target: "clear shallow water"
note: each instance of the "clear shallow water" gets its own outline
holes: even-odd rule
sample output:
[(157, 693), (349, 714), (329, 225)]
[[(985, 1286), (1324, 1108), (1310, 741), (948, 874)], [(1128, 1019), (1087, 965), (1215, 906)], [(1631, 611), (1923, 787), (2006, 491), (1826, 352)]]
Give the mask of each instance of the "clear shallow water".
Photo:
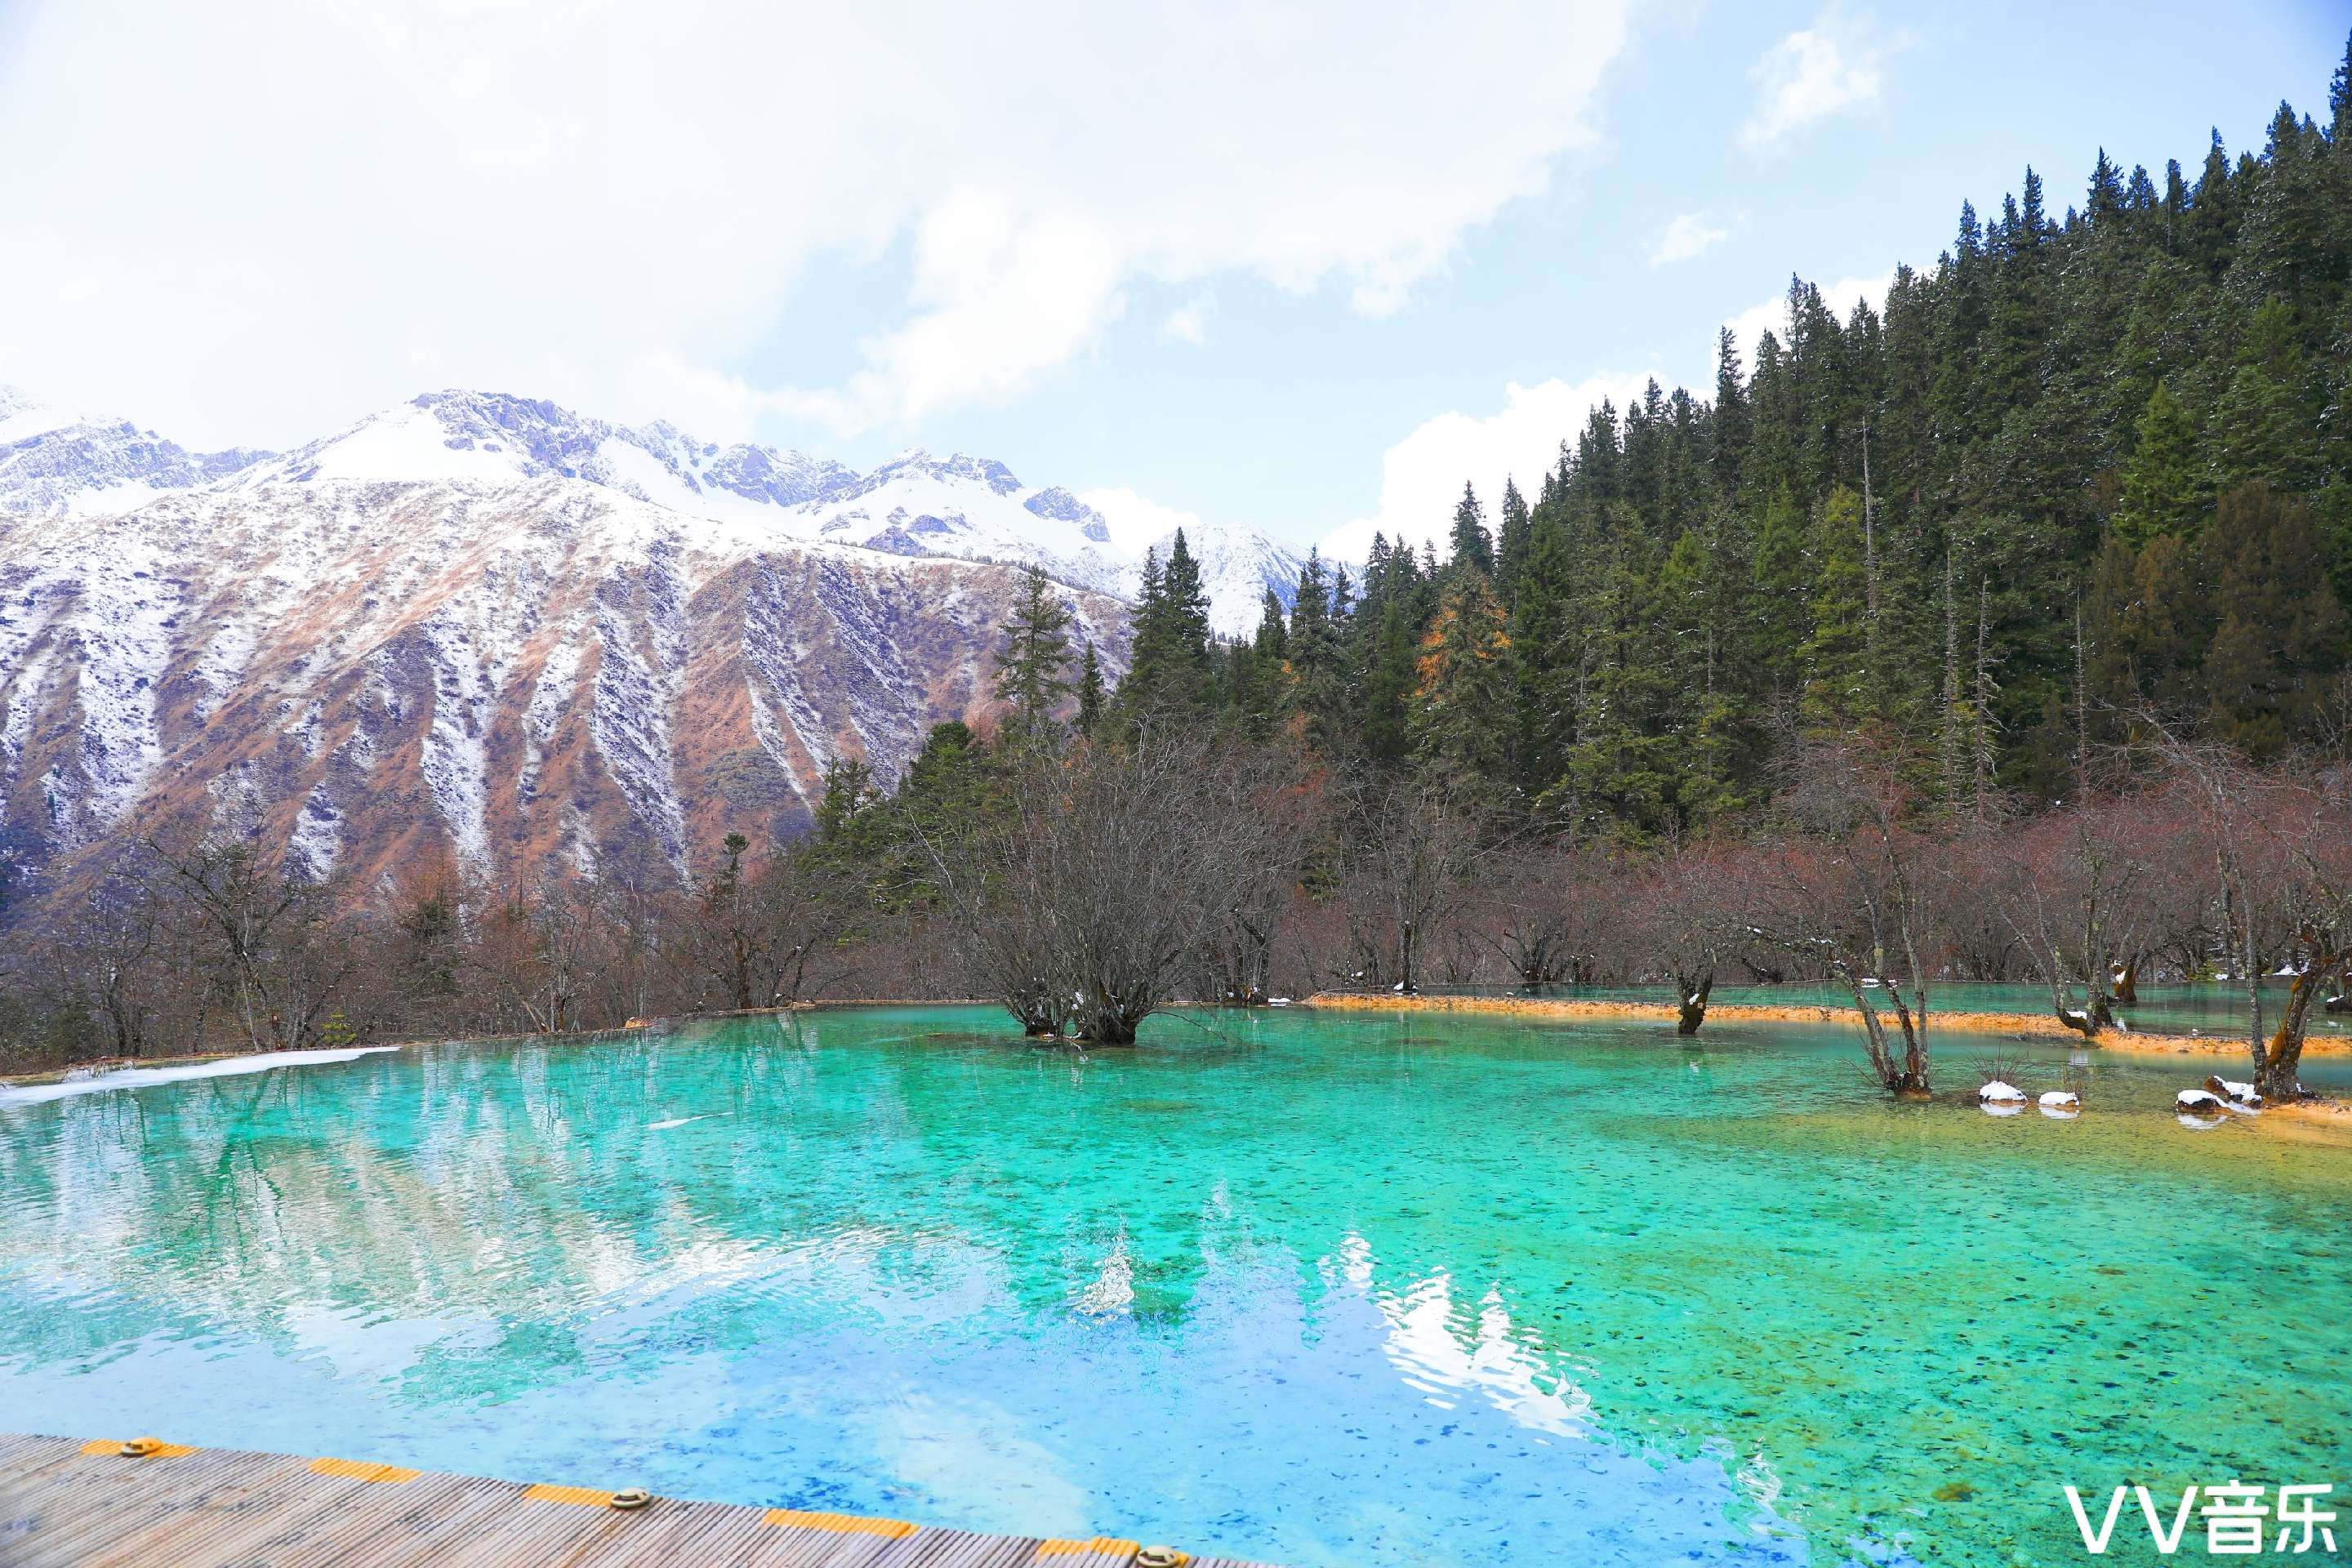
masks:
[[(2076, 1122), (1885, 1103), (1860, 1082), (1849, 1032), (1711, 1025), (1696, 1055), (1663, 1030), (1393, 1016), (1153, 1021), (1142, 1049), (1072, 1058), (1020, 1047), (999, 1015), (933, 1009), (824, 1013), (590, 1046), (441, 1048), (0, 1109), (0, 1428), (173, 1438), (1038, 1533), (1138, 1535), (1302, 1564), (2081, 1561), (2058, 1486), (2352, 1480), (2352, 1152), (2229, 1125), (2192, 1133), (2164, 1109), (2203, 1063), (2103, 1058)], [(1973, 1043), (1947, 1037), (1947, 1082), (1966, 1088)], [(2063, 1055), (2029, 1054), (2028, 1089), (2054, 1085)], [(2346, 1085), (2345, 1058), (2325, 1058), (2308, 1078)]]

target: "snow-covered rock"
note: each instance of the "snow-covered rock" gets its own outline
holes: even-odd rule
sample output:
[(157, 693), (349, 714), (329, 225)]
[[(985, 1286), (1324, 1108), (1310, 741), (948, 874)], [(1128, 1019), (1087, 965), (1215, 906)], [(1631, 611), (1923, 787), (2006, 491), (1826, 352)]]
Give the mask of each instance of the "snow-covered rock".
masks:
[(2228, 1079), (2219, 1075), (2213, 1075), (2207, 1079), (2205, 1086), (2209, 1092), (2224, 1098), (2233, 1105), (2247, 1108), (2258, 1108), (2263, 1103), (2263, 1098), (2250, 1082)]
[(2064, 1090), (2052, 1090), (2042, 1093), (2038, 1100), (2039, 1105), (2045, 1108), (2062, 1108), (2079, 1107), (2081, 1100), (2075, 1092)]
[(1979, 1100), (1988, 1102), (2005, 1102), (2023, 1103), (2028, 1098), (2022, 1090), (2002, 1080), (1995, 1079), (1981, 1085), (1979, 1093)]
[(2183, 1089), (2176, 1095), (2176, 1109), (2188, 1111), (2204, 1110), (2220, 1111), (2227, 1108), (2222, 1099), (2209, 1089)]
[[(422, 395), (283, 455), (244, 448), (195, 454), (121, 420), (88, 418), (49, 408), (27, 394), (0, 386), (0, 511), (106, 513), (131, 510), (162, 492), (233, 482), (245, 489), (318, 481), (503, 483), (552, 478), (581, 479), (688, 516), (756, 527), (784, 538), (859, 545), (890, 553), (1038, 565), (1068, 586), (1132, 598), (1144, 551), (1120, 549), (1100, 512), (1061, 486), (1029, 487), (995, 459), (911, 450), (864, 475), (832, 460), (758, 445), (705, 443), (665, 422), (632, 426), (581, 415), (545, 400), (459, 389)], [(1288, 606), (1304, 559), (1252, 528), (1202, 522), (1187, 532), (1187, 545), (1200, 562), (1213, 630), (1242, 637), (1255, 631), (1267, 589)], [(1173, 535), (1151, 542), (1164, 559)]]

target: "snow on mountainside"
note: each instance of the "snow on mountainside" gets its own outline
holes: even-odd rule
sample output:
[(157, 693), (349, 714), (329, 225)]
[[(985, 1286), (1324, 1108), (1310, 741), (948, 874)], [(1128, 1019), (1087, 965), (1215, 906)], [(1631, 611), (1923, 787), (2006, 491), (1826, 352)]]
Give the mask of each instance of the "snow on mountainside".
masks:
[[(911, 452), (867, 474), (793, 452), (699, 442), (667, 424), (626, 427), (517, 396), (457, 391), (424, 395), (286, 454), (194, 454), (130, 425), (56, 415), (13, 393), (0, 402), (0, 847), (27, 892), (72, 886), (129, 834), (233, 828), (367, 886), (445, 867), (483, 882), (628, 858), (684, 871), (730, 828), (795, 830), (834, 759), (855, 754), (895, 780), (934, 721), (986, 717), (992, 653), (1025, 563), (1044, 564), (1117, 675), (1136, 565), (1096, 510), (1060, 488), (1032, 488), (988, 459)], [(1220, 630), (1254, 631), (1265, 587), (1293, 588), (1298, 559), (1245, 530), (1206, 530), (1195, 545)]]
[(750, 444), (724, 447), (700, 442), (666, 423), (633, 427), (580, 416), (550, 403), (496, 394), (454, 391), (423, 395), (238, 476), (246, 487), (289, 481), (464, 479), (488, 482), (553, 476), (586, 480), (691, 517), (754, 526), (781, 537), (856, 544), (897, 554), (1043, 565), (1058, 582), (1115, 593), (1129, 563), (1111, 543), (1106, 521), (1066, 489), (1027, 488), (1002, 463), (957, 454), (942, 459), (916, 449), (863, 475), (829, 460)]
[[(860, 755), (886, 780), (900, 774), (935, 721), (984, 716), (996, 634), (1020, 586), (1016, 571), (996, 564), (904, 557), (687, 517), (577, 476), (402, 479), (318, 473), (171, 494), (121, 517), (0, 521), (0, 843), (33, 891), (68, 885), (126, 835), (232, 829), (365, 886), (447, 868), (483, 886), (558, 867), (592, 868), (619, 857), (677, 873), (699, 863), (729, 829), (794, 831), (836, 757)], [(1118, 663), (1124, 609), (1111, 598), (1070, 595), (1079, 628)]]
[(210, 454), (191, 453), (155, 434), (122, 420), (83, 416), (49, 406), (19, 389), (0, 384), (0, 510), (44, 514), (110, 512), (129, 510), (160, 492), (210, 483), (269, 457), (268, 453), (239, 447)]

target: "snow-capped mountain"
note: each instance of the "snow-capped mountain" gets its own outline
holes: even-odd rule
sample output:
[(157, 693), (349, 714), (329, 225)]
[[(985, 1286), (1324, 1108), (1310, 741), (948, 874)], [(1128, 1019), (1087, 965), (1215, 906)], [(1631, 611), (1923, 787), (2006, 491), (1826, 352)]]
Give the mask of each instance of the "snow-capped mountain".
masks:
[(865, 475), (827, 459), (749, 444), (722, 447), (699, 441), (665, 422), (633, 427), (583, 416), (550, 403), (496, 394), (453, 391), (423, 395), (236, 476), (243, 489), (289, 482), (458, 480), (495, 483), (554, 476), (590, 482), (688, 516), (752, 527), (785, 539), (824, 540), (900, 554), (1040, 564), (1066, 584), (1115, 592), (1126, 560), (1111, 547), (1106, 521), (1065, 489), (1025, 487), (1003, 463), (957, 454), (942, 459), (916, 449)]
[[(450, 392), (424, 395), (290, 452), (194, 454), (127, 424), (56, 416), (12, 396), (0, 432), (0, 844), (32, 890), (68, 885), (126, 834), (235, 828), (368, 885), (442, 868), (484, 883), (629, 856), (683, 871), (730, 828), (791, 830), (806, 817), (828, 762), (854, 754), (895, 781), (934, 721), (986, 717), (992, 654), (1024, 563), (1045, 564), (1115, 675), (1123, 667), (1130, 559), (1099, 514), (1063, 489), (1027, 487), (998, 462), (912, 452), (867, 474), (793, 452), (699, 442), (667, 424), (628, 427), (503, 395)], [(1254, 629), (1265, 584), (1295, 584), (1297, 559), (1238, 529), (1198, 543), (1220, 627)]]
[(0, 384), (0, 510), (44, 514), (110, 512), (131, 509), (160, 492), (211, 483), (271, 456), (266, 452), (240, 447), (215, 453), (191, 453), (154, 433), (121, 419), (79, 415), (45, 404), (20, 389)]

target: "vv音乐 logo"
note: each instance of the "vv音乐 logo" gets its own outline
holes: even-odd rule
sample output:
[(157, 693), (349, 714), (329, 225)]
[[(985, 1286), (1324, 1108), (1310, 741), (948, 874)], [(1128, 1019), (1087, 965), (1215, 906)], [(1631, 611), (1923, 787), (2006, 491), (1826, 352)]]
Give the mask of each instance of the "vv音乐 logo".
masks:
[[(2176, 1504), (2154, 1497), (2146, 1486), (2115, 1487), (2098, 1521), (2074, 1485), (2063, 1488), (2087, 1552), (2105, 1555), (2116, 1540), (2128, 1498), (2136, 1497), (2138, 1510), (2158, 1553), (2170, 1555), (2187, 1546), (2211, 1555), (2336, 1553), (2336, 1542), (2332, 1527), (2337, 1517), (2327, 1502), (2335, 1488), (2329, 1484), (2280, 1485), (2273, 1494), (2264, 1488), (2234, 1480), (2219, 1485), (2191, 1486), (2182, 1491)], [(2191, 1522), (2202, 1521), (2202, 1536), (2190, 1536)]]

